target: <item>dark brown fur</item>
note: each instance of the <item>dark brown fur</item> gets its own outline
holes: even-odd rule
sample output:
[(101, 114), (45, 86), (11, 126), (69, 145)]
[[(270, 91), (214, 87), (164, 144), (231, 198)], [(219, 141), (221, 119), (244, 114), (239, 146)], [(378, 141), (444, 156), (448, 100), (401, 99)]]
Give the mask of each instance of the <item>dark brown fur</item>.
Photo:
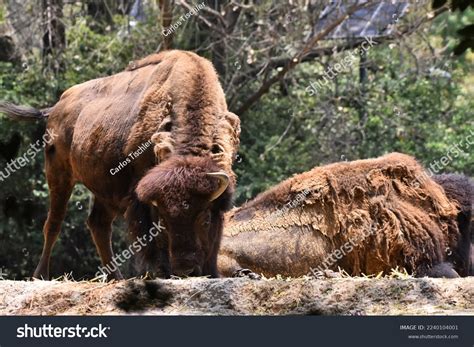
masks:
[[(440, 186), (430, 179), (417, 182), (416, 178), (424, 175), (424, 170), (413, 158), (402, 154), (394, 153), (380, 158), (327, 165), (295, 176), (281, 183), (240, 207), (228, 212), (219, 259), (219, 267), (223, 274), (230, 275), (240, 268), (246, 268), (270, 277), (279, 274), (295, 277), (312, 273), (311, 269), (323, 269), (336, 270), (340, 267), (352, 275), (387, 273), (397, 266), (419, 276), (428, 275), (433, 268), (450, 260), (449, 254), (456, 253), (460, 235), (456, 221), (458, 210), (455, 204), (448, 199)], [(304, 195), (300, 202), (283, 213), (278, 213), (287, 203), (298, 200), (298, 195)], [(458, 264), (454, 264), (454, 269), (461, 272)], [(333, 261), (328, 261), (330, 255)]]
[(461, 238), (456, 251), (451, 256), (449, 261), (458, 265), (458, 271), (461, 276), (474, 275), (474, 231), (473, 224), (474, 188), (474, 184), (471, 179), (465, 176), (456, 174), (433, 175), (433, 179), (442, 186), (448, 198), (457, 203), (459, 207), (459, 212), (457, 216), (457, 220)]
[(218, 276), (217, 265), (217, 255), (222, 234), (223, 213), (230, 207), (233, 187), (229, 187), (216, 201), (209, 202), (210, 195), (218, 189), (218, 182), (206, 176), (207, 173), (219, 171), (219, 167), (209, 158), (175, 155), (163, 163), (150, 170), (140, 182), (136, 190), (139, 199), (147, 203), (157, 201), (159, 214), (163, 219), (167, 231), (169, 252), (171, 256), (171, 268), (183, 274)]
[[(217, 276), (216, 266), (209, 259), (216, 256), (215, 245), (219, 243), (222, 212), (235, 184), (235, 176), (231, 167), (239, 142), (239, 118), (228, 111), (223, 91), (211, 63), (191, 52), (167, 51), (144, 58), (122, 72), (109, 77), (92, 80), (72, 87), (65, 91), (56, 105), (44, 112), (13, 106), (6, 103), (0, 104), (0, 110), (12, 117), (48, 118), (47, 128), (59, 136), (45, 148), (46, 174), (50, 192), (50, 208), (44, 230), (45, 242), (40, 262), (34, 274), (38, 278), (48, 278), (51, 251), (58, 237), (70, 195), (75, 184), (81, 181), (94, 195), (94, 203), (87, 223), (91, 231), (103, 264), (109, 264), (113, 256), (111, 244), (111, 224), (116, 217), (126, 212), (133, 238), (150, 231), (152, 221), (163, 217), (168, 230), (158, 237), (157, 244), (148, 245), (142, 255), (151, 263), (159, 255), (161, 268), (156, 270), (165, 275), (172, 273), (183, 274), (182, 269), (169, 267), (166, 257), (172, 255), (172, 263), (179, 264), (182, 258), (190, 259), (190, 253), (204, 251), (207, 263), (202, 263), (200, 257), (195, 257), (197, 274)], [(203, 241), (197, 249), (179, 249), (179, 242), (168, 241), (174, 237), (173, 232), (184, 233), (194, 239), (194, 229), (185, 229), (191, 226), (191, 217), (186, 214), (187, 225), (173, 225), (175, 219), (164, 214), (177, 213), (174, 207), (182, 205), (185, 197), (191, 203), (190, 210), (197, 216), (211, 212), (213, 240), (208, 240), (209, 250)], [(199, 183), (204, 187), (197, 199), (201, 205), (194, 205), (190, 183), (181, 180), (191, 178), (190, 172), (203, 172), (211, 169), (225, 172), (231, 179), (226, 195), (210, 204), (201, 204), (202, 199), (217, 185), (215, 177), (201, 177)], [(151, 138), (155, 143), (120, 170), (110, 171)], [(160, 217), (146, 199), (152, 196), (169, 199), (159, 202)], [(167, 194), (161, 184), (171, 191), (178, 191), (184, 195)], [(134, 190), (142, 176), (137, 196), (145, 201), (138, 201)], [(116, 270), (111, 277), (121, 278), (120, 271)], [(158, 167), (149, 172), (157, 163)]]

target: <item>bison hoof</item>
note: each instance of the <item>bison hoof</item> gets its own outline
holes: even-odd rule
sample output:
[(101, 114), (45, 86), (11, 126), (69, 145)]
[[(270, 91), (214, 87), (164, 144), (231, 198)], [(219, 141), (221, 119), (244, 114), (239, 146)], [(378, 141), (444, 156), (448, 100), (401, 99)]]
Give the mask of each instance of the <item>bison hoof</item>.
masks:
[(240, 270), (236, 270), (233, 274), (232, 277), (247, 277), (254, 280), (260, 280), (262, 277), (258, 274), (255, 273), (248, 269), (238, 269)]

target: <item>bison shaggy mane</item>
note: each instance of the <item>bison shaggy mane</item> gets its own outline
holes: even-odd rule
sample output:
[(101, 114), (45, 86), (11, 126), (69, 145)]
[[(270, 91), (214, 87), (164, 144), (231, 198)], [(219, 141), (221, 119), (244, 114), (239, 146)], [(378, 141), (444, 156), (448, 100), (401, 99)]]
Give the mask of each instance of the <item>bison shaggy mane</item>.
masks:
[[(460, 236), (456, 219), (459, 209), (458, 204), (447, 197), (441, 187), (429, 177), (422, 166), (413, 157), (393, 152), (380, 158), (337, 163), (315, 168), (310, 171), (296, 175), (259, 195), (253, 200), (229, 212), (226, 217), (226, 223), (219, 264), (223, 273), (228, 274), (237, 266), (270, 276), (281, 275), (298, 276), (308, 274), (309, 270), (326, 264), (327, 268), (336, 270), (340, 267), (352, 275), (386, 273), (399, 266), (416, 275), (427, 275), (435, 265), (445, 262), (458, 244)], [(340, 257), (333, 257), (334, 262), (328, 262), (328, 255), (333, 255), (339, 250)]]

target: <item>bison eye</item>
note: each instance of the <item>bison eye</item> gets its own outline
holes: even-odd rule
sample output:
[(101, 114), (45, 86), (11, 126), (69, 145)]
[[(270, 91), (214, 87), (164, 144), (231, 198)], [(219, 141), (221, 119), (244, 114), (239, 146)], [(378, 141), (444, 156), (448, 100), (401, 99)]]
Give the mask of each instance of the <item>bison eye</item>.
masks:
[(156, 200), (151, 202), (153, 206), (154, 205), (156, 207), (158, 207), (158, 203)]
[(172, 129), (172, 122), (167, 122), (164, 126), (163, 130), (166, 132), (170, 132)]
[(222, 147), (216, 144), (214, 144), (211, 149), (211, 151), (213, 154), (217, 154), (223, 152), (223, 151)]

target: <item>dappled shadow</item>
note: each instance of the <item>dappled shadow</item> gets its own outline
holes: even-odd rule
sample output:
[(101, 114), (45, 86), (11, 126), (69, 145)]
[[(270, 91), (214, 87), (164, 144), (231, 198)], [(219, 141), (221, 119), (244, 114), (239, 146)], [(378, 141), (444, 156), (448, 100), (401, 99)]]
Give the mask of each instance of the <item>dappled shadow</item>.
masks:
[(140, 312), (150, 308), (163, 308), (170, 304), (173, 295), (169, 290), (165, 289), (163, 284), (157, 281), (144, 280), (140, 282), (136, 281), (128, 282), (122, 293), (119, 294), (116, 301), (116, 306), (120, 309), (126, 312)]

